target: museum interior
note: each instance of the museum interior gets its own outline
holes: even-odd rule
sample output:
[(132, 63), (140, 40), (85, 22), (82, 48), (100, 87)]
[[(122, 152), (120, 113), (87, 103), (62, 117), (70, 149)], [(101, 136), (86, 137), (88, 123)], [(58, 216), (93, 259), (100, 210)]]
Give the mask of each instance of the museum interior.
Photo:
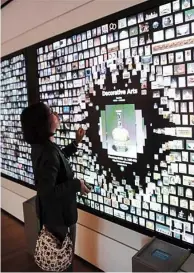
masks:
[(1, 81), (0, 114), (1, 194), (1, 272), (40, 272), (44, 271), (111, 272), (194, 272), (194, 0), (11, 0), (1, 0)]

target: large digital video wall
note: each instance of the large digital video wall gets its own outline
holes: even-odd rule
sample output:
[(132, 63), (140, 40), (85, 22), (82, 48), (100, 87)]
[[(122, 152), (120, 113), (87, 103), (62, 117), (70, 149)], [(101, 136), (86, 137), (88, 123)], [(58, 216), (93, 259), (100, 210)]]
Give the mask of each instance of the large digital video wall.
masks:
[(15, 56), (11, 58), (5, 59), (1, 62), (1, 101), (0, 106), (1, 110), (0, 115), (1, 139), (1, 172), (6, 175), (18, 181), (26, 182), (29, 184), (34, 184), (31, 163), (30, 154), (31, 148), (23, 140), (21, 129), (20, 115), (23, 109), (28, 106), (27, 84), (26, 77), (26, 66), (24, 54), (20, 54)]
[(70, 159), (72, 167), (77, 178), (83, 179), (92, 186), (92, 191), (87, 198), (82, 196), (76, 197), (79, 203), (111, 216), (184, 241), (194, 245), (194, 140), (193, 136), (194, 120), (193, 96), (194, 82), (194, 3), (188, 0), (178, 1), (165, 4), (153, 9), (116, 20), (103, 25), (99, 24), (80, 33), (70, 36), (64, 34), (64, 38), (51, 43), (46, 43), (37, 50), (40, 99), (49, 105), (60, 114), (62, 124), (56, 135), (56, 142), (60, 145), (68, 145), (75, 137), (75, 132), (79, 126), (86, 130), (86, 136), (77, 154)]
[[(78, 152), (69, 159), (75, 176), (80, 179), (84, 179), (91, 187), (91, 192), (87, 197), (78, 195), (77, 200), (79, 207), (94, 214), (122, 225), (150, 235), (160, 235), (184, 246), (194, 246), (194, 0), (177, 0), (166, 2), (160, 5), (153, 1), (149, 1), (134, 8), (129, 9), (50, 39), (33, 46), (34, 54), (37, 61), (35, 69), (38, 76), (34, 81), (38, 89), (39, 99), (49, 105), (60, 115), (61, 125), (55, 136), (56, 143), (61, 146), (67, 145), (75, 139), (75, 132), (80, 126), (87, 131), (83, 141), (79, 146)], [(8, 169), (12, 173), (13, 166)], [(33, 181), (29, 178), (29, 183)]]

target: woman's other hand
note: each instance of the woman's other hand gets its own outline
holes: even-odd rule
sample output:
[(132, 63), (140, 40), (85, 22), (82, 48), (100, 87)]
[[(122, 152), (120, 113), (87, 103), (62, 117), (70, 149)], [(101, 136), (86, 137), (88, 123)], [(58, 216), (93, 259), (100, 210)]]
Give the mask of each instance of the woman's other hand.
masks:
[(82, 141), (85, 134), (85, 131), (81, 128), (79, 128), (76, 133), (76, 143), (78, 144)]
[(80, 191), (82, 195), (87, 195), (90, 191), (90, 190), (85, 184), (84, 180), (80, 180), (81, 186), (81, 190)]

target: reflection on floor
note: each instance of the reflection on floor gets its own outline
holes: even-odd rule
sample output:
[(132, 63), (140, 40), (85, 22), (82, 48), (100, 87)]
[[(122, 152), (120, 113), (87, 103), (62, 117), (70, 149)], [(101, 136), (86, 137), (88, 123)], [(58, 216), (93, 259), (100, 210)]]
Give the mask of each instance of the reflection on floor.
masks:
[[(26, 244), (25, 239), (24, 228), (23, 224), (18, 221), (1, 210), (1, 272), (41, 272), (34, 262), (32, 257), (26, 252)], [(99, 272), (99, 270), (94, 267), (76, 256), (75, 261), (74, 271), (79, 272)]]

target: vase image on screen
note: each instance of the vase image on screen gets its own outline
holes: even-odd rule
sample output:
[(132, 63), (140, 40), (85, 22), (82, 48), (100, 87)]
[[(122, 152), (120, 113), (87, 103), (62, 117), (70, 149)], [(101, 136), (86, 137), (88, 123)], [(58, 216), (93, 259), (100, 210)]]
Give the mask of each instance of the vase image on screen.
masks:
[(143, 116), (142, 115), (142, 110), (136, 109), (134, 104), (120, 104), (116, 105), (106, 105), (104, 110), (100, 110), (100, 115), (99, 122), (100, 128), (99, 132), (102, 145), (102, 148), (107, 150), (107, 153), (110, 158), (112, 158), (112, 156), (129, 158), (133, 159), (137, 159), (137, 154), (140, 153), (142, 154), (144, 152), (145, 140), (147, 137), (147, 132)]
[[(100, 132), (102, 144), (103, 148), (107, 150), (108, 155), (113, 156), (133, 158), (137, 158), (137, 126), (136, 123), (137, 122), (139, 123), (139, 128), (142, 127), (138, 131), (141, 132), (143, 131), (143, 120), (141, 116), (140, 119), (136, 120), (138, 115), (134, 104), (120, 104), (116, 105), (106, 105), (104, 111), (101, 111), (100, 126)], [(140, 142), (143, 147), (145, 138), (144, 139), (144, 134), (145, 133), (141, 134), (142, 139), (138, 138), (138, 142)]]
[(113, 150), (114, 150), (119, 153), (120, 152), (127, 152), (129, 148), (129, 143), (130, 139), (128, 130), (123, 127), (122, 112), (122, 110), (116, 110), (117, 118), (117, 127), (113, 129), (112, 133), (113, 143), (113, 147), (112, 145)]

